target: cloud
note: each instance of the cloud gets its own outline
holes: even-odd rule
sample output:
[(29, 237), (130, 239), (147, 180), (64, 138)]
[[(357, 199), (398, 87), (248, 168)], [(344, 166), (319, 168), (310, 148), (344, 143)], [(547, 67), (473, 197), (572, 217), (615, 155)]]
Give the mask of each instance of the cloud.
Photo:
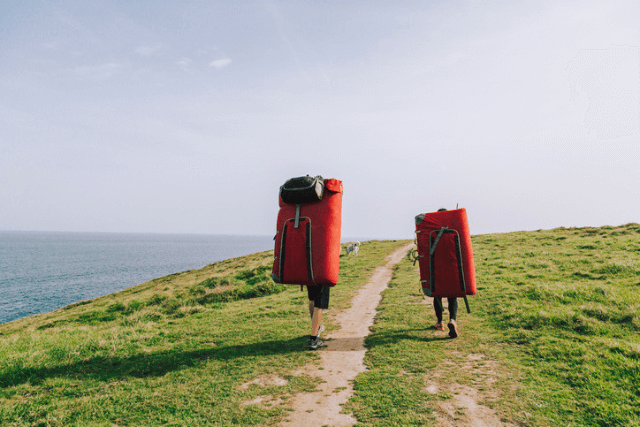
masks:
[(42, 45), (41, 45), (44, 49), (51, 50), (57, 50), (59, 47), (60, 46), (60, 42), (57, 40), (54, 41), (42, 43)]
[(108, 63), (103, 65), (93, 66), (85, 66), (77, 67), (72, 70), (74, 73), (80, 77), (96, 81), (101, 81), (109, 79), (123, 68), (122, 65), (115, 63)]
[(229, 65), (232, 61), (230, 58), (222, 58), (224, 59), (220, 59), (210, 62), (208, 66), (213, 67), (217, 69), (221, 69)]
[(640, 133), (640, 47), (627, 45), (619, 46), (613, 45), (608, 49), (585, 49), (579, 50), (576, 56), (568, 63), (567, 68), (571, 85), (571, 97), (575, 100), (581, 92), (585, 93), (589, 100), (589, 104), (584, 117), (584, 122), (589, 131), (594, 131), (600, 140), (609, 140), (624, 137), (632, 137)]
[(145, 56), (150, 56), (156, 53), (161, 50), (164, 46), (160, 44), (157, 44), (153, 45), (143, 45), (138, 47), (138, 48), (134, 51), (140, 55)]
[(192, 62), (192, 60), (188, 58), (183, 58), (175, 63), (177, 64), (179, 68), (186, 72), (190, 71), (190, 66)]

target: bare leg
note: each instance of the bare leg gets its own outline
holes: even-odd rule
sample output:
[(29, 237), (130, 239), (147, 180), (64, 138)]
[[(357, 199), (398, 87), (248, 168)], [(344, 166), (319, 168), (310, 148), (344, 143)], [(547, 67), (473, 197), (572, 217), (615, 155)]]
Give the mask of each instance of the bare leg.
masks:
[(313, 318), (314, 310), (314, 302), (315, 301), (311, 300), (309, 302), (309, 313), (311, 318)]
[(319, 327), (321, 323), (322, 315), (323, 310), (319, 308), (315, 308), (313, 312), (312, 321), (311, 337), (312, 336), (317, 336)]

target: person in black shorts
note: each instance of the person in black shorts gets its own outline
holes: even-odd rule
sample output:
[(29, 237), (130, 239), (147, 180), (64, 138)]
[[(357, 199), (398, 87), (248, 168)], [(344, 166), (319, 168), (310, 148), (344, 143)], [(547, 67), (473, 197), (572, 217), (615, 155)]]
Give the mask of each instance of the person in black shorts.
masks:
[(324, 342), (318, 338), (320, 334), (324, 329), (324, 325), (321, 324), (323, 310), (328, 310), (330, 293), (330, 287), (317, 285), (315, 286), (307, 286), (309, 305), (309, 311), (312, 322), (311, 325), (311, 333), (309, 341), (308, 348), (313, 350), (324, 345)]

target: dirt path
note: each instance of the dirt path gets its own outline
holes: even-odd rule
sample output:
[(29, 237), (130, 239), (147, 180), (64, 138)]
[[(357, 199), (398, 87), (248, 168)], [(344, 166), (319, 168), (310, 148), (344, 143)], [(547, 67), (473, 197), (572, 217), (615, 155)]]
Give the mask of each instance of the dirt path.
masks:
[(314, 393), (304, 393), (295, 397), (292, 402), (293, 413), (280, 425), (291, 426), (353, 426), (357, 421), (352, 415), (340, 414), (343, 405), (353, 394), (353, 381), (358, 374), (366, 370), (363, 362), (365, 354), (364, 340), (369, 333), (369, 327), (373, 325), (376, 309), (381, 299), (381, 292), (385, 289), (392, 276), (394, 266), (403, 258), (414, 245), (412, 243), (395, 251), (389, 256), (387, 264), (375, 270), (370, 280), (353, 299), (351, 308), (340, 313), (335, 317), (340, 329), (329, 334), (324, 338), (331, 338), (319, 352), (322, 358), (320, 367), (313, 365), (305, 372), (318, 377), (323, 381)]

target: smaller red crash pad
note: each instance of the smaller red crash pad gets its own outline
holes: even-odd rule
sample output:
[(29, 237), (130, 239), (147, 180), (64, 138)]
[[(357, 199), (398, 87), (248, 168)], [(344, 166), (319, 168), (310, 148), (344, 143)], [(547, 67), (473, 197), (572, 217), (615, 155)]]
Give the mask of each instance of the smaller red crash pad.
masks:
[(420, 214), (415, 218), (416, 226), (418, 257), (420, 272), (420, 279), (423, 290), (426, 295), (439, 298), (444, 297), (450, 298), (476, 294), (476, 285), (475, 270), (470, 233), (465, 209), (452, 210)]

